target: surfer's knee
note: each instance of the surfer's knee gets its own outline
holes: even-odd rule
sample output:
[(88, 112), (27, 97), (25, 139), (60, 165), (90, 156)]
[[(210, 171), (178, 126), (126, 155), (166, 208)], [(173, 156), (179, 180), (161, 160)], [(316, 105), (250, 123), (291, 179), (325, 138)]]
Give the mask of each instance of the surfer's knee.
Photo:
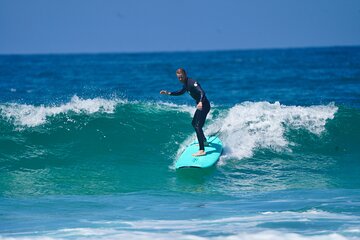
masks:
[(198, 124), (194, 124), (193, 126), (196, 132), (197, 130), (197, 132), (201, 131), (202, 127)]

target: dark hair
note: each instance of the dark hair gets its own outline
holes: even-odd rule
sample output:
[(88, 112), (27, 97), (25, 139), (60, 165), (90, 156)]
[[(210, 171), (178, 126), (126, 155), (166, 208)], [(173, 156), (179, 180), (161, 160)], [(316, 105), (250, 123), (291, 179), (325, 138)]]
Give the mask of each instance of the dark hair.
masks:
[(180, 68), (176, 70), (176, 73), (179, 74), (185, 74), (186, 76), (186, 72), (185, 69), (181, 68)]

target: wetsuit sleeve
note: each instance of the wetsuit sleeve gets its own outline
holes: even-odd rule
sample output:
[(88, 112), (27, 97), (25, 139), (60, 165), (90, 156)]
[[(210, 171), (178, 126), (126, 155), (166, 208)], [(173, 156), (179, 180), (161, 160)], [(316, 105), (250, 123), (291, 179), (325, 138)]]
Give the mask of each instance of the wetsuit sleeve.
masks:
[(200, 101), (198, 102), (202, 102), (205, 96), (205, 92), (201, 87), (199, 83), (195, 82), (194, 86), (200, 94)]
[(178, 96), (184, 94), (186, 91), (186, 86), (184, 85), (182, 89), (174, 92), (169, 92), (169, 95), (176, 96)]

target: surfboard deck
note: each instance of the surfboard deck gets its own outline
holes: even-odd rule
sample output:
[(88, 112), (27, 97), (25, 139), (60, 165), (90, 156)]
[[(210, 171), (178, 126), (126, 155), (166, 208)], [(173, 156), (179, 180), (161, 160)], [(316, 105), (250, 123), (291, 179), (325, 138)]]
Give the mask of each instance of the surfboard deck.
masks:
[(195, 141), (188, 146), (178, 159), (175, 164), (175, 168), (177, 169), (182, 168), (206, 168), (210, 167), (216, 163), (219, 159), (223, 149), (221, 140), (216, 136), (212, 136), (207, 138), (208, 142), (209, 142), (209, 146), (205, 146), (205, 150), (207, 154), (203, 156), (201, 156), (195, 157), (191, 155), (199, 150), (198, 142), (196, 141)]

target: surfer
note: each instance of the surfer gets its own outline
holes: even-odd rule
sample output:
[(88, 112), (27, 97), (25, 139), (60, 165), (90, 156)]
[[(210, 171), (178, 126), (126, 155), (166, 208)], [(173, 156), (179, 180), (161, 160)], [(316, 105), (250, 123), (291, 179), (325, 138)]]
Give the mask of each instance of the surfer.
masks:
[(204, 91), (198, 82), (190, 78), (188, 78), (186, 73), (183, 68), (179, 68), (176, 72), (177, 77), (183, 85), (182, 89), (174, 92), (170, 92), (165, 90), (161, 90), (159, 94), (164, 94), (168, 95), (177, 96), (184, 94), (187, 91), (196, 102), (197, 106), (196, 105), (197, 109), (194, 115), (192, 122), (192, 126), (194, 127), (197, 137), (199, 145), (199, 151), (191, 155), (196, 156), (201, 156), (206, 155), (205, 148), (204, 150), (204, 145), (208, 145), (204, 134), (202, 128), (205, 122), (206, 117), (210, 110), (210, 104), (206, 96)]

